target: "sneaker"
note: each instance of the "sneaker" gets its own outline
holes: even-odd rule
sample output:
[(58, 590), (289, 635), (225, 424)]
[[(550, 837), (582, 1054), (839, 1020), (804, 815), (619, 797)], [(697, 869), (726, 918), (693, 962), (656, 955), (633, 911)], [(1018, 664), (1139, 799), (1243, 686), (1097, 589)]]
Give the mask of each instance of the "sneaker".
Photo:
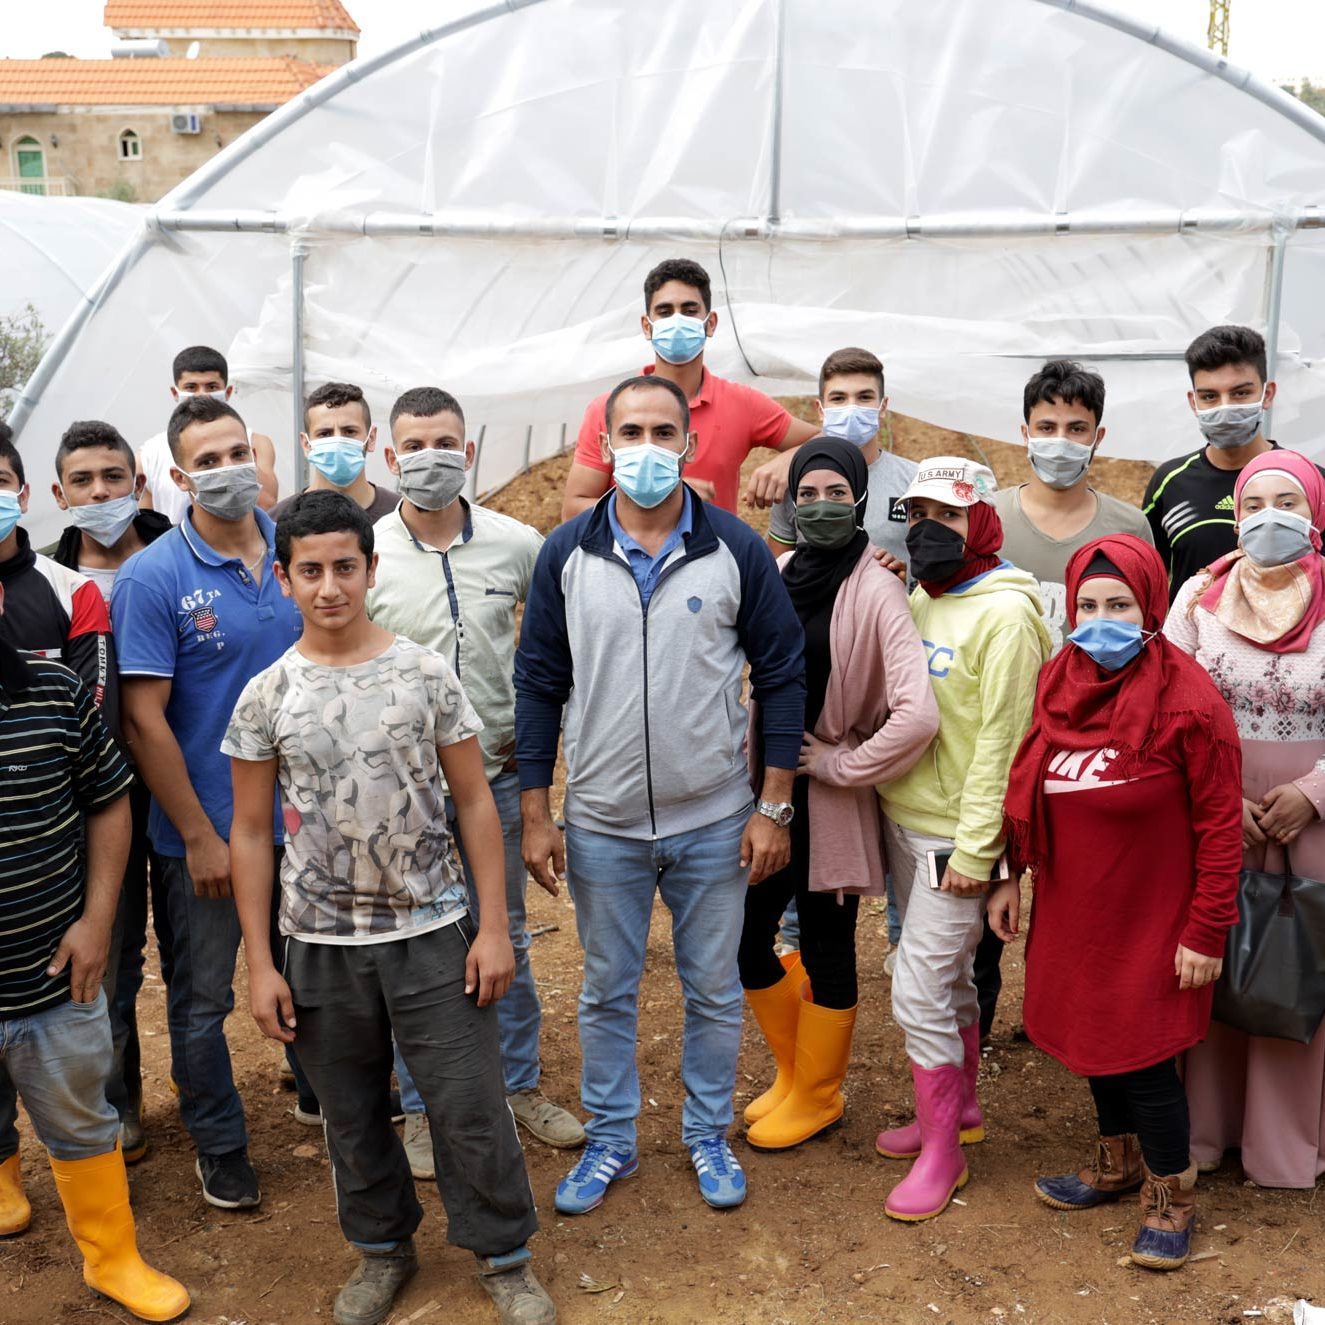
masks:
[(389, 1315), (399, 1289), (417, 1272), (418, 1262), (412, 1238), (406, 1238), (389, 1251), (362, 1251), (360, 1264), (337, 1296), (334, 1308), (335, 1325), (377, 1325)]
[(426, 1113), (412, 1113), (406, 1115), (403, 1142), (412, 1175), (417, 1180), (433, 1180), (435, 1176), (435, 1162), (431, 1135)]
[(261, 1197), (257, 1176), (247, 1157), (246, 1150), (242, 1148), (222, 1155), (198, 1155), (194, 1168), (201, 1182), (203, 1198), (213, 1206), (224, 1209), (252, 1208), (259, 1205)]
[(319, 1128), (323, 1126), (323, 1119), (318, 1101), (314, 1098), (307, 1098), (299, 1097), (293, 1110), (293, 1115), (296, 1121), (304, 1125)]
[(590, 1143), (577, 1163), (557, 1187), (554, 1202), (555, 1209), (562, 1214), (581, 1214), (589, 1212), (602, 1204), (608, 1187), (615, 1181), (633, 1176), (638, 1171), (638, 1156), (634, 1153), (614, 1151), (602, 1143)]
[(555, 1305), (530, 1268), (530, 1254), (524, 1247), (503, 1256), (479, 1257), (479, 1281), (496, 1306), (501, 1325), (556, 1325), (557, 1317)]
[(894, 945), (886, 955), (883, 966), (885, 975), (890, 979), (894, 976), (897, 960), (898, 949)]
[(555, 1148), (576, 1149), (584, 1145), (587, 1136), (582, 1125), (571, 1113), (548, 1100), (541, 1092), (536, 1088), (512, 1093), (506, 1098), (517, 1123), (526, 1128), (537, 1140)]
[(697, 1174), (701, 1196), (713, 1208), (722, 1209), (738, 1206), (745, 1200), (747, 1189), (745, 1176), (725, 1137), (718, 1135), (699, 1142), (690, 1148), (691, 1159)]
[(136, 1164), (143, 1159), (149, 1148), (139, 1109), (129, 1108), (122, 1117), (119, 1136), (122, 1156), (126, 1165)]

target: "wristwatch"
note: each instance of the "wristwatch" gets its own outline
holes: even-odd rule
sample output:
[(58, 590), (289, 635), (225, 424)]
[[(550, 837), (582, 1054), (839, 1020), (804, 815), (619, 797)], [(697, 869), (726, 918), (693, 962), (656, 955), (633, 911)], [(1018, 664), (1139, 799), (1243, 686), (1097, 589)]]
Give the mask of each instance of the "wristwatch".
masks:
[(761, 800), (757, 801), (756, 808), (757, 812), (773, 821), (778, 827), (787, 828), (791, 823), (794, 816), (794, 806), (790, 803), (777, 803)]

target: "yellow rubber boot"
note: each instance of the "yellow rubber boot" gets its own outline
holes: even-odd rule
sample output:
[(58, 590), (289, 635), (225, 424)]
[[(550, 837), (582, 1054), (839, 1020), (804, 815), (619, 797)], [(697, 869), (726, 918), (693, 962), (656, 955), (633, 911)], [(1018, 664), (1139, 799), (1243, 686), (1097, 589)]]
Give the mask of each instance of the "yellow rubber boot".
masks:
[(805, 975), (799, 951), (783, 954), (780, 960), (786, 973), (778, 983), (765, 989), (745, 991), (745, 997), (775, 1060), (776, 1074), (773, 1085), (745, 1108), (743, 1116), (747, 1124), (754, 1123), (768, 1114), (784, 1100), (790, 1091), (794, 1074), (796, 1037)]
[(22, 1186), (19, 1155), (16, 1153), (0, 1165), (0, 1237), (11, 1236), (22, 1232), (29, 1226), (31, 1218), (31, 1208)]
[(72, 1161), (49, 1159), (70, 1231), (84, 1256), (83, 1280), (91, 1289), (120, 1304), (141, 1320), (156, 1322), (175, 1321), (189, 1310), (190, 1295), (180, 1283), (148, 1266), (138, 1253), (124, 1160), (117, 1145), (113, 1152), (87, 1159)]
[(767, 1150), (779, 1150), (796, 1146), (836, 1124), (845, 1112), (840, 1088), (847, 1071), (857, 1008), (828, 1009), (804, 1000), (798, 1018), (793, 1086), (784, 1101), (748, 1130), (747, 1140), (752, 1147)]

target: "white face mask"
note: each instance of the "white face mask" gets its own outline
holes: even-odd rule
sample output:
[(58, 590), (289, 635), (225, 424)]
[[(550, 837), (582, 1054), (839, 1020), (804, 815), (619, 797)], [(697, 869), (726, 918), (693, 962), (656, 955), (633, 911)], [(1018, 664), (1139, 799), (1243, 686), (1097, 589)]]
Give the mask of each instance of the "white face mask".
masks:
[(1289, 564), (1312, 554), (1315, 550), (1312, 540), (1313, 526), (1308, 518), (1296, 513), (1272, 508), (1265, 508), (1239, 521), (1239, 543), (1249, 559), (1260, 567), (1271, 567)]
[(109, 548), (118, 542), (138, 514), (138, 497), (132, 493), (103, 502), (93, 502), (80, 506), (70, 506), (69, 514), (73, 524), (103, 547)]

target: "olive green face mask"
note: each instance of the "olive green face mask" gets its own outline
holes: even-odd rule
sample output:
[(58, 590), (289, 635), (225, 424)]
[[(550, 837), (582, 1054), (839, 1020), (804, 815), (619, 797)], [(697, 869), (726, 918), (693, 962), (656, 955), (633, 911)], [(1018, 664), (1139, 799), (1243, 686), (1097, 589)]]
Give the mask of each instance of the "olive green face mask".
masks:
[(857, 529), (856, 505), (826, 500), (819, 500), (797, 505), (795, 514), (798, 530), (810, 547), (823, 550), (831, 550), (843, 547), (853, 538)]

